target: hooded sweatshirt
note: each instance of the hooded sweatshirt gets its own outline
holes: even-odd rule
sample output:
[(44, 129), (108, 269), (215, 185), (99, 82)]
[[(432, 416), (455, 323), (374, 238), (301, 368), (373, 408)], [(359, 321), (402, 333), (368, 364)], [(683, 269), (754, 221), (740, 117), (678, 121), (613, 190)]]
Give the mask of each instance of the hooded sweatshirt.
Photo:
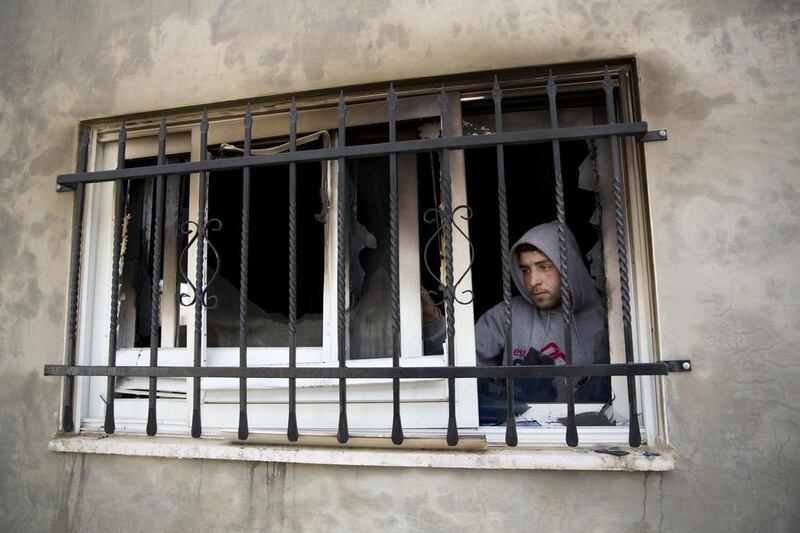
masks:
[[(535, 247), (549, 258), (561, 276), (562, 286), (565, 278), (559, 255), (558, 223), (554, 221), (536, 226), (524, 234), (509, 250), (512, 265), (511, 274), (520, 294), (511, 299), (512, 318), (511, 337), (512, 364), (541, 364), (543, 359), (550, 358), (555, 365), (566, 364), (565, 330), (562, 309), (539, 310), (531, 299), (517, 264), (516, 250), (524, 242)], [(577, 242), (568, 228), (566, 234), (567, 256), (567, 273), (572, 304), (571, 349), (571, 363), (576, 365), (609, 362), (605, 315), (601, 296), (582, 260)], [(502, 365), (505, 342), (503, 320), (505, 305), (501, 302), (483, 314), (476, 324), (475, 334), (477, 365)], [(567, 401), (567, 382), (562, 379), (522, 379), (514, 383), (518, 401)], [(575, 401), (607, 401), (610, 396), (610, 381), (606, 378), (581, 380)], [(532, 361), (526, 356), (531, 348), (539, 352)], [(481, 400), (488, 405), (486, 396)]]
[[(564, 275), (559, 256), (558, 225), (555, 221), (536, 226), (524, 234), (512, 247), (509, 253), (513, 266), (511, 270), (512, 277), (521, 295), (512, 298), (512, 356), (514, 364), (522, 364), (530, 348), (534, 348), (544, 356), (551, 358), (557, 365), (566, 363), (563, 310), (538, 310), (531, 299), (517, 267), (516, 249), (524, 243), (534, 246), (550, 259), (561, 275), (563, 285)], [(566, 233), (567, 249), (567, 271), (572, 304), (572, 365), (608, 362), (608, 352), (605, 328), (605, 318), (601, 297), (581, 258), (577, 243), (572, 233), (567, 229)], [(486, 312), (476, 324), (476, 352), (478, 365), (501, 365), (505, 339), (503, 320), (505, 306), (502, 302)]]

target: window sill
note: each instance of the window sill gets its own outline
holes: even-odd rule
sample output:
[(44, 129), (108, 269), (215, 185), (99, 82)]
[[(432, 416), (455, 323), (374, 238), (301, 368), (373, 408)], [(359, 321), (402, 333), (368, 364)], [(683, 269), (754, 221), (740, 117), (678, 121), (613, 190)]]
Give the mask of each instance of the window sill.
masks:
[(468, 450), (440, 450), (359, 448), (347, 446), (303, 446), (244, 444), (211, 438), (195, 439), (184, 437), (147, 437), (143, 436), (90, 434), (71, 435), (59, 434), (48, 443), (48, 449), (55, 452), (84, 453), (187, 459), (203, 459), (335, 465), (339, 466), (420, 467), (477, 469), (551, 470), (562, 471), (670, 471), (675, 469), (676, 455), (670, 448), (658, 448), (658, 456), (635, 455), (648, 448), (634, 449), (621, 448), (631, 453), (622, 457), (594, 452), (594, 448), (580, 447), (573, 449), (545, 447), (490, 447), (482, 451)]

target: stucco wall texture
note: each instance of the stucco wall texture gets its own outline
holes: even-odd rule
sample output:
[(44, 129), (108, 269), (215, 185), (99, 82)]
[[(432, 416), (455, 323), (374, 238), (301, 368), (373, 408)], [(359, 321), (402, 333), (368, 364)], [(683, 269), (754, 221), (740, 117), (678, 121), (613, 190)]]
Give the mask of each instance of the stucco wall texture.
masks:
[[(153, 2), (1, 0), (0, 27), (0, 531), (206, 530), (337, 531), (403, 530), (765, 532), (800, 531), (800, 275), (800, 186), (796, 180), (800, 161), (800, 3), (773, 1), (441, 1)], [(471, 71), (634, 56), (639, 60), (643, 116), (655, 128), (668, 128), (670, 141), (646, 146), (661, 351), (665, 358), (693, 358), (694, 372), (665, 380), (669, 440), (680, 455), (676, 471), (662, 474), (354, 468), (71, 455), (47, 452), (47, 443), (57, 428), (60, 380), (43, 376), (43, 365), (63, 360), (69, 228), (73, 195), (55, 193), (55, 175), (74, 170), (78, 120), (318, 88)]]

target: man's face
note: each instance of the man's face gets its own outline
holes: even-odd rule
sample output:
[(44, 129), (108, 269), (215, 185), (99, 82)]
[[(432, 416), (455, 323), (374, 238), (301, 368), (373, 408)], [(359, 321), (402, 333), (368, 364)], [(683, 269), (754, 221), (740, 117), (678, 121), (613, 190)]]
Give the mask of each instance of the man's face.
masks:
[(560, 274), (548, 257), (539, 251), (526, 251), (518, 254), (518, 265), (523, 282), (531, 299), (539, 310), (559, 309), (562, 304)]

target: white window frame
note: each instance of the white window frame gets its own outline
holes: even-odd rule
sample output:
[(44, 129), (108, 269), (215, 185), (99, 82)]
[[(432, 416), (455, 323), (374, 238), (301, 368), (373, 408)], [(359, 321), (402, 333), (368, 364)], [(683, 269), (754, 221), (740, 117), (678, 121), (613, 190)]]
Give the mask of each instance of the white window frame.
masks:
[[(109, 311), (111, 263), (111, 240), (113, 183), (89, 184), (86, 206), (87, 229), (81, 283), (85, 303), (80, 309), (81, 339), (79, 346), (79, 364), (105, 365), (107, 361)], [(416, 225), (416, 161), (413, 155), (398, 155), (399, 183), (414, 187), (400, 186), (400, 225), (401, 317), (401, 366), (445, 366), (445, 355), (423, 356), (419, 292), (421, 266), (415, 267), (412, 257), (418, 255), (418, 229)], [(336, 366), (336, 228), (335, 221), (337, 162), (328, 162), (329, 221), (326, 226), (325, 276), (323, 310), (323, 341), (321, 347), (297, 346), (298, 366)], [(447, 417), (446, 381), (441, 379), (402, 380), (401, 388), (403, 424), (409, 428), (444, 428)], [(375, 430), (386, 426), (391, 419), (391, 379), (348, 380), (348, 416), (352, 430)], [(301, 430), (335, 429), (338, 417), (338, 379), (298, 380), (298, 420)], [(248, 379), (249, 398), (248, 405), (251, 427), (276, 430), (285, 424), (287, 380)], [(238, 378), (202, 379), (204, 432), (214, 433), (231, 427), (221, 422), (238, 420)], [(79, 427), (89, 430), (102, 427), (106, 378), (78, 378), (77, 416)], [(185, 399), (158, 394), (158, 423), (182, 434), (190, 423), (192, 398), (191, 380), (168, 380), (170, 390), (181, 391), (179, 381), (184, 381)], [(90, 171), (116, 168), (117, 136), (113, 125), (108, 133), (99, 128), (93, 132)], [(146, 400), (117, 398), (114, 403), (118, 430), (138, 431), (146, 422)], [(156, 129), (152, 123), (138, 129), (129, 126), (126, 160), (157, 155)], [(466, 332), (456, 339), (457, 365), (474, 365), (474, 339), (471, 309), (456, 309), (457, 330)], [(167, 154), (191, 153), (191, 160), (199, 160), (199, 125), (169, 129)], [(439, 121), (437, 96), (401, 98), (397, 113), (398, 121), (418, 117)], [(254, 116), (252, 138), (284, 137), (288, 132), (288, 112)], [(186, 320), (187, 346), (180, 348), (165, 346), (159, 349), (159, 365), (190, 366), (193, 355), (194, 324), (192, 319)], [(302, 133), (336, 128), (336, 109), (331, 107), (300, 112), (297, 129)], [(241, 141), (244, 134), (240, 118), (210, 120), (208, 145)], [(456, 394), (457, 417), (468, 427), (477, 426), (476, 394), (470, 384), (459, 379)], [(386, 122), (385, 102), (349, 105), (347, 127)], [(248, 347), (248, 366), (286, 366), (288, 359), (288, 347)], [(238, 347), (206, 347), (202, 347), (202, 366), (238, 366)], [(463, 173), (463, 155), (455, 152), (451, 156), (454, 202), (466, 203)], [(146, 366), (149, 362), (149, 348), (118, 348), (117, 365)], [(465, 240), (454, 242), (454, 266), (465, 270), (469, 253)], [(190, 176), (190, 219), (196, 221), (199, 195), (197, 175)], [(391, 366), (391, 358), (348, 360), (348, 367)], [(194, 246), (189, 250), (187, 272), (194, 272), (196, 253)], [(147, 378), (131, 380), (129, 386), (145, 386)], [(403, 181), (403, 172), (413, 171), (412, 180)], [(403, 216), (403, 210), (414, 209), (413, 216)], [(205, 340), (206, 315), (203, 311), (203, 336)], [(472, 283), (468, 275), (463, 282), (466, 288)], [(450, 99), (457, 104), (459, 95), (453, 94)], [(450, 123), (461, 125), (458, 116)]]

